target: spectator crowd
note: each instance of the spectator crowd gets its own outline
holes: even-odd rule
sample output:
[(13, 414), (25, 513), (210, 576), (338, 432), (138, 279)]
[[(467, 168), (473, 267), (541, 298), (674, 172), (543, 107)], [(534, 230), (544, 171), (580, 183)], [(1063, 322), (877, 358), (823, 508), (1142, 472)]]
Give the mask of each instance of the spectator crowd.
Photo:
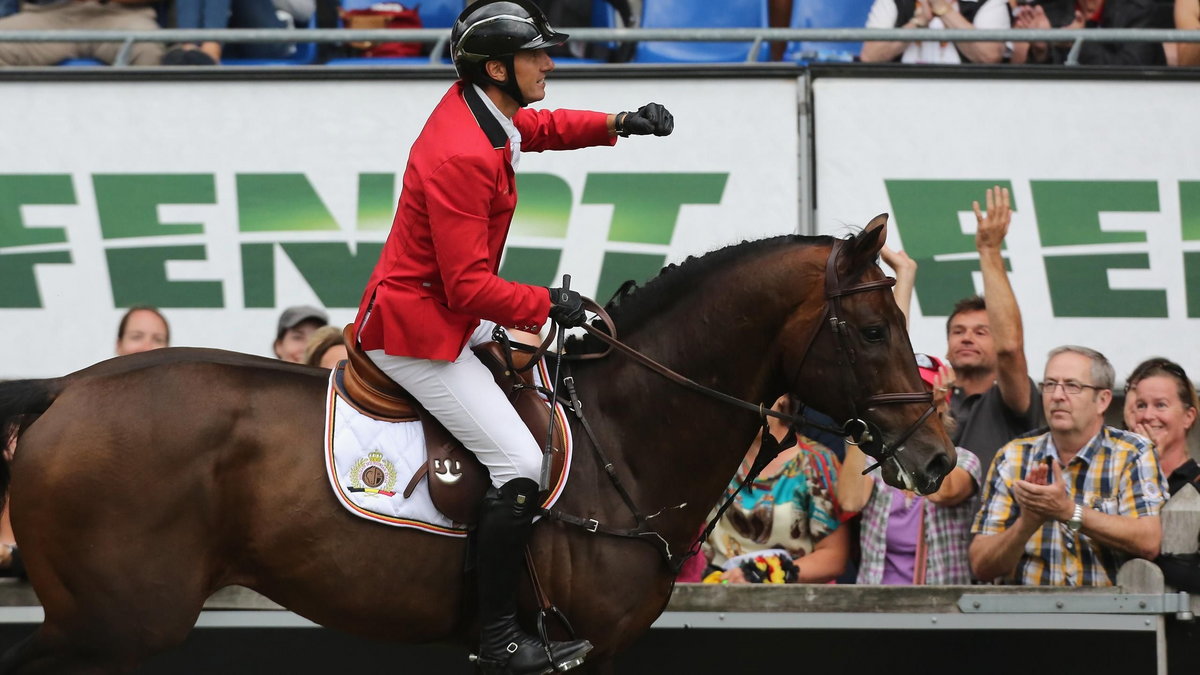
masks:
[[(1145, 360), (1125, 378), (1122, 426), (1106, 425), (1117, 376), (1105, 355), (1082, 345), (1064, 345), (1051, 350), (1039, 383), (1028, 375), (1022, 318), (1001, 253), (1012, 215), (1008, 189), (988, 189), (984, 209), (973, 203), (983, 294), (960, 300), (946, 323), (946, 360), (918, 352), (914, 358), (957, 452), (957, 463), (934, 494), (922, 495), (887, 484), (861, 449), (848, 439), (832, 449), (774, 421), (770, 430), (783, 449), (755, 481), (741, 487), (763, 441), (756, 438), (726, 493), (733, 501), (679, 580), (720, 583), (781, 582), (888, 584), (952, 584), (993, 583), (1071, 586), (1113, 586), (1122, 563), (1137, 557), (1159, 563), (1168, 582), (1182, 590), (1200, 589), (1200, 564), (1195, 555), (1159, 555), (1164, 533), (1160, 515), (1167, 500), (1182, 490), (1200, 489), (1200, 469), (1189, 454), (1188, 435), (1195, 426), (1200, 406), (1194, 385), (1177, 362), (1159, 356)], [(906, 318), (918, 267), (904, 252), (885, 247), (880, 256), (896, 274), (895, 297)], [(791, 405), (786, 397), (775, 404), (778, 411)]]
[[(1072, 39), (1053, 40), (1054, 31), (1065, 29), (1154, 28), (1200, 29), (1200, 0), (847, 0), (853, 8), (834, 11), (837, 18), (815, 24), (806, 17), (826, 11), (806, 7), (819, 0), (761, 0), (751, 19), (730, 23), (715, 15), (699, 14), (683, 6), (691, 0), (538, 0), (553, 22), (566, 26), (597, 24), (596, 16), (610, 16), (601, 27), (640, 27), (647, 16), (680, 16), (679, 23), (653, 26), (688, 28), (755, 27), (893, 28), (911, 31), (912, 39), (865, 42), (854, 61), (951, 64), (969, 63), (1062, 64), (1072, 58), (1085, 65), (1200, 65), (1200, 43), (1085, 42), (1076, 50)], [(454, 14), (469, 4), (461, 0), (441, 0), (407, 4), (369, 0), (0, 0), (0, 31), (39, 30), (88, 30), (144, 31), (162, 28), (199, 29), (248, 28), (254, 29), (331, 28), (448, 28)], [(286, 60), (298, 52), (296, 44), (282, 40), (247, 44), (212, 42), (169, 44), (150, 42), (59, 43), (55, 42), (0, 42), (0, 66), (47, 66), (80, 59), (112, 64), (121, 56), (129, 65), (217, 65), (225, 59)], [(310, 64), (348, 56), (390, 57), (423, 54), (427, 62), (431, 45), (416, 43), (354, 44), (322, 46)], [(1040, 42), (943, 41), (936, 36), (941, 29), (1010, 29), (1043, 29), (1052, 37)], [(601, 43), (582, 44), (552, 51), (552, 57), (585, 58), (592, 62), (639, 60), (637, 50)], [(785, 59), (784, 44), (775, 44), (766, 58)], [(829, 57), (819, 47), (814, 54), (785, 57), (821, 60)], [(851, 24), (862, 5), (866, 24)], [(704, 61), (701, 49), (692, 60)]]

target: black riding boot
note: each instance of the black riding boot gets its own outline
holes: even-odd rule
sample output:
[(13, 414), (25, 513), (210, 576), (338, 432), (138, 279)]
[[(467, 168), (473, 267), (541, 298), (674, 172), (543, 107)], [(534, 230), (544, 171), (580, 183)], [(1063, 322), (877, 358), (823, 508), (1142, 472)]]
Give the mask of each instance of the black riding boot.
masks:
[(477, 529), (479, 611), (482, 630), (477, 664), (484, 673), (500, 675), (538, 675), (567, 670), (581, 664), (592, 646), (586, 639), (551, 643), (552, 661), (548, 656), (542, 641), (525, 633), (518, 624), (516, 614), (516, 592), (524, 563), (524, 551), (531, 532), (538, 491), (535, 481), (523, 477), (509, 481), (499, 489), (490, 488), (481, 506)]

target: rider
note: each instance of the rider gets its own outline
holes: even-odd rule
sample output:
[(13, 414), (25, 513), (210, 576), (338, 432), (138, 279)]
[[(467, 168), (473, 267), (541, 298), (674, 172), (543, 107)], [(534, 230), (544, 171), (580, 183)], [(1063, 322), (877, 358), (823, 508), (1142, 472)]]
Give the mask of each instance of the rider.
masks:
[(514, 172), (522, 151), (557, 150), (615, 144), (617, 135), (669, 135), (674, 119), (661, 105), (651, 103), (634, 112), (614, 114), (571, 110), (537, 111), (525, 107), (545, 97), (546, 76), (555, 65), (544, 49), (563, 43), (568, 36), (554, 31), (539, 8), (529, 0), (481, 0), (463, 10), (452, 29), (451, 50), (459, 78), (436, 107), (410, 151), (398, 208), (389, 237), (364, 293), (356, 323), (359, 342), (372, 361), (413, 396), (486, 465), (493, 483), (481, 506), (477, 527), (479, 609), (481, 622), (479, 665), (488, 673), (543, 673), (580, 664), (592, 645), (584, 640), (551, 643), (552, 662), (540, 641), (525, 633), (517, 623), (515, 594), (537, 504), (541, 454), (536, 441), (471, 348), (488, 341), (496, 324), (536, 332), (548, 318), (568, 327), (581, 325), (585, 318), (578, 292), (504, 281), (496, 274), (517, 199)]

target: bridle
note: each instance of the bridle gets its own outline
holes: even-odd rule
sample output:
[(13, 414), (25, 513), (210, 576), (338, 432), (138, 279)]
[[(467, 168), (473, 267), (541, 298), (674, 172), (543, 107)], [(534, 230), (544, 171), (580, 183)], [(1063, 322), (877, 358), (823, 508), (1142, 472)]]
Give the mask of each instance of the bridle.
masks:
[[(691, 555), (695, 554), (740, 490), (755, 479), (768, 462), (779, 452), (777, 444), (772, 453), (767, 447), (767, 417), (775, 417), (798, 429), (818, 428), (847, 437), (847, 442), (857, 445), (879, 462), (868, 471), (896, 455), (906, 442), (935, 411), (931, 391), (874, 394), (862, 402), (866, 409), (881, 405), (924, 403), (929, 405), (921, 416), (890, 444), (884, 443), (882, 430), (874, 423), (862, 418), (855, 403), (858, 381), (854, 370), (856, 354), (849, 337), (849, 329), (842, 317), (841, 299), (847, 295), (893, 288), (896, 279), (888, 278), (843, 286), (837, 271), (837, 261), (846, 240), (834, 240), (827, 262), (825, 273), (825, 314), (806, 341), (798, 370), (802, 369), (823, 323), (827, 322), (836, 338), (837, 364), (846, 372), (843, 378), (851, 408), (851, 417), (839, 427), (827, 427), (804, 417), (805, 404), (800, 403), (796, 415), (774, 411), (762, 404), (754, 404), (702, 385), (653, 360), (617, 339), (614, 323), (605, 310), (593, 301), (585, 299), (585, 306), (600, 317), (610, 332), (606, 332), (588, 323), (582, 328), (610, 348), (601, 353), (576, 356), (574, 360), (601, 358), (615, 350), (673, 382), (692, 390), (759, 415), (763, 424), (763, 445), (753, 466), (737, 490), (730, 494), (691, 549), (684, 556), (673, 556), (667, 541), (649, 524), (651, 519), (668, 511), (685, 507), (682, 503), (646, 517), (637, 507), (617, 476), (614, 463), (606, 457), (582, 410), (570, 374), (564, 379), (573, 412), (581, 422), (603, 467), (637, 522), (635, 528), (613, 528), (590, 518), (582, 518), (555, 510), (542, 510), (545, 516), (584, 528), (590, 532), (642, 540), (657, 546), (670, 568), (677, 572)], [(536, 364), (549, 346), (550, 336), (536, 351), (529, 364)]]
[(868, 409), (882, 405), (925, 403), (928, 407), (919, 418), (889, 444), (884, 443), (882, 430), (874, 423), (864, 419), (859, 415), (856, 403), (856, 392), (861, 391), (855, 369), (857, 353), (850, 341), (849, 328), (840, 315), (842, 311), (841, 299), (846, 296), (869, 291), (891, 289), (897, 281), (890, 277), (843, 287), (837, 271), (837, 261), (845, 239), (834, 240), (826, 265), (825, 276), (826, 311), (822, 321), (807, 339), (797, 371), (801, 370), (810, 353), (823, 323), (827, 322), (836, 340), (837, 365), (842, 368), (844, 377), (837, 377), (845, 384), (846, 398), (850, 403), (851, 415), (839, 428), (832, 429), (803, 417), (804, 404), (800, 402), (801, 428), (816, 428), (837, 433), (847, 438), (847, 442), (856, 445), (878, 462), (865, 471), (870, 471), (897, 454), (906, 442), (936, 410), (932, 393), (927, 391), (875, 394), (863, 401), (864, 408)]

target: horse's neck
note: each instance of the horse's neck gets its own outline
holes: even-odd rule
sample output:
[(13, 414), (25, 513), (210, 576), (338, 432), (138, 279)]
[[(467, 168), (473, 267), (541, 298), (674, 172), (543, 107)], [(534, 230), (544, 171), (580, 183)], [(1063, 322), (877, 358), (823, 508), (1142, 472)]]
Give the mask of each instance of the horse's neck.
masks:
[[(735, 472), (761, 423), (756, 414), (690, 390), (615, 352), (611, 357), (583, 366), (577, 379), (595, 405), (584, 408), (604, 416), (591, 424), (604, 429), (602, 443), (627, 481), (639, 507), (646, 515), (686, 502), (685, 516), (662, 521), (676, 538), (689, 538)], [(706, 308), (697, 296), (680, 303), (662, 318), (642, 326), (627, 339), (630, 345), (678, 373), (718, 391), (770, 407), (781, 392), (771, 390), (778, 375), (773, 352), (778, 335), (793, 305), (783, 293), (775, 294), (747, 283), (743, 296), (727, 292)], [(602, 484), (601, 492), (611, 489)]]

